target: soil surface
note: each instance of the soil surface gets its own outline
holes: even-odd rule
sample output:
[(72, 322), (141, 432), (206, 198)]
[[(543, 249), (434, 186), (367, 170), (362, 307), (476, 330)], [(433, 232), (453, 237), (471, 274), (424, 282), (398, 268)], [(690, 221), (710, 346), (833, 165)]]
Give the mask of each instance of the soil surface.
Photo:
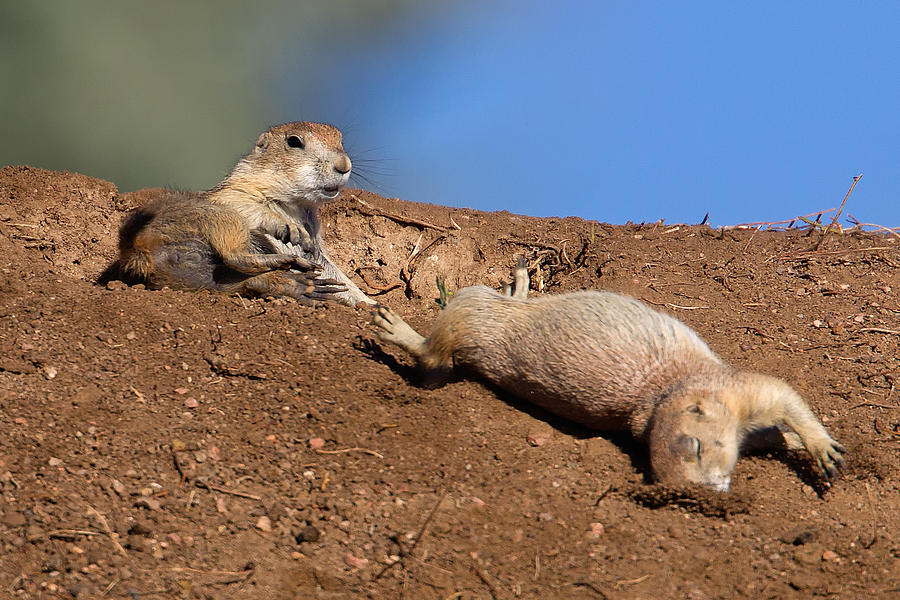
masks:
[(646, 448), (625, 435), (590, 432), (464, 378), (433, 390), (422, 387), (412, 363), (401, 351), (376, 343), (369, 310), (332, 305), (314, 308), (283, 299), (253, 299), (92, 283), (115, 257), (117, 226), (127, 212), (154, 192), (119, 194), (113, 184), (76, 174), (7, 166), (0, 175), (0, 596), (19, 598), (573, 598), (900, 598), (900, 393), (893, 389), (900, 371), (900, 243), (882, 234), (831, 235), (816, 251), (820, 231), (764, 231), (655, 224), (614, 226), (572, 218), (534, 218), (412, 203), (351, 189), (322, 210), (326, 242), (337, 264), (366, 290), (425, 333), (438, 312), (436, 276), (452, 290), (474, 284), (501, 286), (522, 254), (537, 268), (531, 285), (545, 294), (598, 287), (632, 295), (689, 323), (729, 364), (782, 377), (794, 385), (848, 452), (845, 475), (830, 488), (820, 481), (806, 455), (785, 450), (750, 453), (739, 460), (729, 493), (664, 488), (649, 482)]

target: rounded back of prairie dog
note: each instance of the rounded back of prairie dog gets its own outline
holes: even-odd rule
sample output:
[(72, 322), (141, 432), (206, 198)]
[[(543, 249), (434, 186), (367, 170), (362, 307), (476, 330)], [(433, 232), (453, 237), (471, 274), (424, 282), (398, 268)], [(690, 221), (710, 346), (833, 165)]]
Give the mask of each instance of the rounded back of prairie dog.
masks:
[(445, 368), (454, 365), (472, 368), (489, 381), (555, 413), (595, 428), (628, 429), (634, 413), (679, 377), (721, 367), (721, 362), (703, 341), (686, 325), (631, 298), (608, 292), (588, 291), (526, 299), (502, 296), (490, 288), (478, 286), (460, 290), (435, 322), (427, 343), (432, 355), (442, 357)]

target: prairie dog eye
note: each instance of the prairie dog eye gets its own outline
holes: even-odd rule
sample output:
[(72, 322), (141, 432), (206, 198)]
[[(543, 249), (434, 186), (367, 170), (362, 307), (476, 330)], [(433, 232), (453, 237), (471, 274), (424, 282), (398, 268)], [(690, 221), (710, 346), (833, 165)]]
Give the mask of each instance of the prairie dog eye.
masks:
[(304, 147), (304, 143), (303, 139), (296, 135), (292, 135), (287, 137), (287, 144), (289, 147), (302, 149)]
[(699, 460), (701, 453), (701, 446), (700, 441), (698, 438), (681, 434), (675, 441), (675, 446), (685, 459), (695, 459)]

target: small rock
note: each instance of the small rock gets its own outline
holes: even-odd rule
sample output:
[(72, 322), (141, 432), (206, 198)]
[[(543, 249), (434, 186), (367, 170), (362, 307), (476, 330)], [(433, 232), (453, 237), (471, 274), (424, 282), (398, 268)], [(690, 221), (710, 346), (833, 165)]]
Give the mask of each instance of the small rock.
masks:
[(124, 546), (129, 549), (139, 552), (148, 552), (151, 547), (151, 543), (149, 539), (140, 535), (129, 535), (126, 540)]
[(130, 535), (136, 535), (149, 536), (152, 532), (152, 531), (147, 522), (143, 520), (136, 520), (132, 526), (129, 529), (127, 533)]
[(62, 465), (63, 461), (60, 459), (55, 457), (51, 457), (48, 461), (48, 465), (52, 467), (57, 467), (61, 465)]
[(550, 513), (544, 512), (538, 514), (538, 520), (544, 522), (549, 522), (554, 520), (554, 516)]
[(149, 497), (143, 497), (136, 501), (134, 506), (145, 508), (152, 511), (157, 511), (161, 509), (161, 503), (157, 500), (153, 498)]
[(594, 522), (589, 524), (589, 536), (593, 538), (599, 538), (603, 534), (605, 529), (602, 523)]
[(21, 512), (15, 511), (9, 511), (11, 512), (6, 512), (0, 520), (0, 524), (2, 524), (9, 528), (15, 528), (23, 526), (26, 524), (26, 518)]
[(28, 542), (34, 543), (43, 539), (46, 535), (43, 529), (36, 525), (32, 524), (25, 528), (25, 537)]
[(272, 524), (270, 518), (266, 516), (261, 516), (256, 523), (256, 527), (260, 530), (264, 532), (272, 532)]
[(83, 582), (79, 582), (71, 585), (68, 589), (69, 593), (76, 599), (83, 598), (93, 598), (97, 591), (95, 587), (89, 583)]
[(215, 503), (216, 503), (217, 512), (221, 514), (227, 513), (227, 507), (225, 502), (222, 497), (216, 497)]
[(43, 561), (41, 565), (41, 571), (45, 573), (49, 573), (54, 571), (58, 571), (63, 570), (64, 564), (61, 558), (57, 556), (50, 556)]
[(295, 538), (299, 543), (306, 542), (317, 542), (321, 536), (320, 531), (315, 527), (311, 525), (308, 525), (295, 534)]
[(811, 565), (821, 561), (823, 553), (821, 549), (814, 547), (817, 545), (805, 545), (801, 546), (798, 546), (794, 553), (793, 557), (796, 562), (803, 564)]
[(532, 446), (537, 447), (543, 446), (548, 440), (549, 436), (546, 434), (538, 432), (534, 432), (527, 435), (526, 438), (527, 442)]
[(825, 323), (821, 320), (817, 319), (813, 321), (812, 325), (817, 328), (821, 328), (825, 327)]
[(45, 377), (49, 380), (53, 380), (58, 374), (58, 370), (55, 367), (51, 366), (47, 366), (43, 369)]
[(308, 442), (309, 448), (314, 450), (323, 448), (325, 444), (325, 440), (320, 437), (313, 437), (315, 438), (310, 438)]
[(368, 565), (368, 559), (356, 557), (356, 556), (349, 552), (345, 554), (344, 559), (345, 564), (350, 567), (354, 569), (359, 569), (363, 568)]
[(112, 479), (111, 486), (115, 493), (121, 497), (125, 496), (127, 492), (125, 485), (120, 481), (116, 479)]
[(485, 505), (485, 501), (477, 497), (472, 496), (471, 500), (473, 504), (479, 507), (483, 507)]
[(175, 387), (174, 392), (180, 395), (184, 395), (185, 394), (189, 391), (188, 388), (180, 387), (182, 388), (176, 388)]
[(133, 331), (131, 331), (127, 333), (125, 337), (129, 340), (133, 340), (137, 338), (137, 334)]
[(215, 445), (210, 445), (207, 449), (207, 454), (210, 460), (217, 461), (221, 460), (221, 451), (219, 447)]
[(188, 397), (184, 402), (184, 406), (187, 408), (192, 408), (190, 409), (196, 408), (200, 405), (199, 404), (198, 400), (192, 397)]
[(827, 549), (822, 555), (822, 560), (831, 562), (839, 559), (839, 555), (833, 551)]
[(796, 546), (804, 545), (815, 541), (817, 534), (814, 529), (804, 528), (795, 528), (782, 535), (779, 539), (784, 543)]
[(107, 282), (106, 287), (108, 290), (115, 291), (120, 291), (126, 289), (127, 287), (125, 283), (121, 281), (117, 280), (114, 280)]

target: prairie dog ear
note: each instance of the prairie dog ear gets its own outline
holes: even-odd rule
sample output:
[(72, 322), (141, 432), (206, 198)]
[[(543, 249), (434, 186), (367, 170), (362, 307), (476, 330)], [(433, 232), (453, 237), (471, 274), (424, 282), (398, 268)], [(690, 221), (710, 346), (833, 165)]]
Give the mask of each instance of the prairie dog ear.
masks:
[(270, 142), (271, 138), (271, 134), (267, 131), (260, 135), (256, 142), (254, 149), (255, 153), (261, 152), (267, 148)]
[(695, 458), (699, 455), (700, 443), (698, 438), (681, 434), (674, 441), (673, 446), (680, 454), (686, 458)]

